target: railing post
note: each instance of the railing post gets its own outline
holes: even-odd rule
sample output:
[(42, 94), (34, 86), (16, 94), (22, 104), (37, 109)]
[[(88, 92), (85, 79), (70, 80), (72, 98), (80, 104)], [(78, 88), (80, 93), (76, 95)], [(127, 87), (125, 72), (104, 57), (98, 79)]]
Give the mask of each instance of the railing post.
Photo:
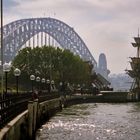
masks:
[(34, 103), (33, 105), (34, 102), (33, 101), (29, 101), (28, 104), (28, 123), (29, 129), (28, 127), (29, 138), (32, 139), (33, 135), (33, 131), (34, 125), (33, 120), (34, 122), (33, 114), (34, 116)]
[(34, 101), (34, 110), (32, 111), (34, 111), (33, 115), (34, 113), (34, 117), (33, 120), (34, 118), (33, 123), (33, 130), (35, 133), (37, 120), (38, 110), (38, 99), (37, 99), (35, 100)]

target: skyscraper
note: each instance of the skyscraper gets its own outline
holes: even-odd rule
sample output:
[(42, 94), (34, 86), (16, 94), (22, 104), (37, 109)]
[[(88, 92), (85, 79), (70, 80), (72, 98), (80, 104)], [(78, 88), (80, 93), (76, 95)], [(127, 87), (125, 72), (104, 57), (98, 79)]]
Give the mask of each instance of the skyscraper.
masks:
[(98, 73), (100, 73), (104, 78), (108, 79), (108, 75), (110, 72), (107, 68), (107, 62), (106, 57), (104, 53), (101, 53), (99, 57), (98, 66)]

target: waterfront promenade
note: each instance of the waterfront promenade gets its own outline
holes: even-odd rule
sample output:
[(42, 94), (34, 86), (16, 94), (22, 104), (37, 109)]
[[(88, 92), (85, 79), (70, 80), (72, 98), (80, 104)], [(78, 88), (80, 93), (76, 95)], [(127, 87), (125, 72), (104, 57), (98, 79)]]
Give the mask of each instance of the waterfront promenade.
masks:
[[(51, 116), (56, 112), (64, 107), (67, 107), (75, 104), (92, 103), (101, 103), (105, 102), (112, 103), (122, 103), (138, 101), (137, 99), (131, 98), (133, 99), (128, 98), (128, 92), (118, 92), (106, 91), (98, 95), (90, 94), (84, 94), (82, 95), (78, 93), (75, 93), (71, 95), (61, 96), (57, 93), (52, 93), (48, 95), (45, 93), (40, 94), (39, 99), (37, 102), (37, 107), (34, 103), (33, 107), (31, 104), (33, 103), (31, 96), (27, 96), (27, 94), (20, 95), (19, 97), (21, 97), (22, 96), (22, 98), (13, 98), (9, 99), (4, 101), (6, 102), (1, 102), (1, 107), (4, 106), (4, 108), (1, 108), (1, 131), (2, 129), (1, 134), (4, 132), (2, 128), (2, 125), (5, 130), (4, 125), (6, 128), (8, 124), (8, 120), (9, 122), (13, 119), (16, 118), (16, 114), (18, 116), (23, 113), (27, 108), (27, 104), (28, 106), (28, 112), (24, 112), (26, 113), (15, 121), (17, 122), (13, 123), (13, 125), (9, 125), (8, 130), (2, 137), (5, 135), (5, 136), (8, 140), (9, 135), (13, 135), (13, 140), (14, 140), (14, 134), (10, 134), (10, 132), (14, 126), (15, 125), (16, 125), (15, 129), (19, 128), (19, 130), (24, 126), (25, 129), (26, 127), (26, 131), (24, 132), (26, 137), (30, 138), (34, 136), (35, 134), (35, 130)], [(32, 112), (31, 108), (35, 111), (34, 114), (36, 114), (36, 117), (30, 118), (29, 116), (30, 112), (32, 117)], [(20, 138), (24, 136), (20, 134), (22, 132), (18, 131), (17, 134)], [(37, 125), (33, 126), (35, 127), (30, 127), (31, 131), (27, 126), (32, 126), (32, 123)], [(23, 99), (23, 95), (24, 95), (25, 98)], [(32, 101), (31, 103), (30, 105), (30, 101)], [(22, 119), (22, 121), (18, 121)]]

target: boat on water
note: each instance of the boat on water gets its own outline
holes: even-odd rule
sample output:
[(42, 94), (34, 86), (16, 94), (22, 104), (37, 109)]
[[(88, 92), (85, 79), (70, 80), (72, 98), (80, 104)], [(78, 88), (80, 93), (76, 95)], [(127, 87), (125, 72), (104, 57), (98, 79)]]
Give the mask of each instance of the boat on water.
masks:
[(133, 78), (133, 80), (130, 90), (130, 94), (134, 95), (139, 101), (140, 99), (140, 41), (139, 30), (138, 32), (138, 36), (136, 37), (134, 37), (134, 41), (136, 42), (132, 43), (132, 46), (137, 49), (136, 56), (134, 57), (130, 57), (131, 61), (130, 60), (131, 70), (126, 70), (128, 75)]

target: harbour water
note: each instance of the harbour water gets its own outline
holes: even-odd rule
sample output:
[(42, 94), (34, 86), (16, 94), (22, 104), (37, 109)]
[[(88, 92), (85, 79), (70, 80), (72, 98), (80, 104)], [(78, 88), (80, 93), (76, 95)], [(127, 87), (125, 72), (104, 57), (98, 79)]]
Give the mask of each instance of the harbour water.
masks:
[(37, 131), (36, 136), (36, 140), (140, 140), (140, 103), (129, 103), (119, 104), (97, 103), (93, 103), (91, 104), (86, 104), (74, 105), (68, 108), (63, 109), (63, 110), (50, 119), (50, 121), (45, 124)]

